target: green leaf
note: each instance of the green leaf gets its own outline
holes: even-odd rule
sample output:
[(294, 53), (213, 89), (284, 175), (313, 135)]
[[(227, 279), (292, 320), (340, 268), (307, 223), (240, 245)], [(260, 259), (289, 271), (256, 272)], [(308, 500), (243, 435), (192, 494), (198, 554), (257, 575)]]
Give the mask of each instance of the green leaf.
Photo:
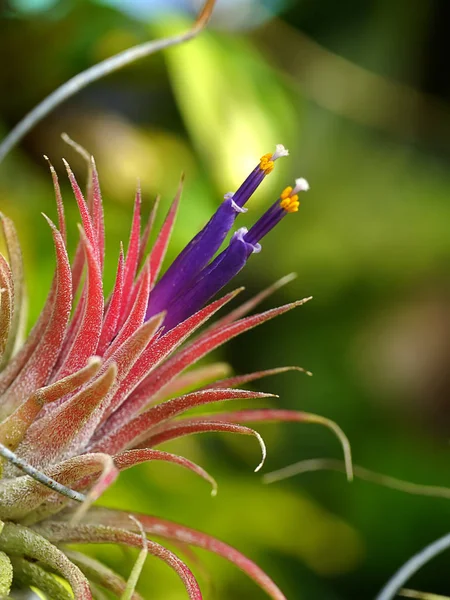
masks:
[(8, 556), (4, 552), (0, 551), (0, 597), (2, 598), (8, 595), (9, 593), (13, 577), (13, 570), (11, 562)]

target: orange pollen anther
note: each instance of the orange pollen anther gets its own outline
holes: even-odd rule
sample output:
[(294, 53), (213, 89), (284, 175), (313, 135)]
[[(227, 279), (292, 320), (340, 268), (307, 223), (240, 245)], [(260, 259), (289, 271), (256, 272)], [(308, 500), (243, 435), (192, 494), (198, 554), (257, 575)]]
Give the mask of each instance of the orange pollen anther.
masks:
[(265, 175), (267, 175), (273, 170), (274, 166), (274, 161), (271, 160), (272, 155), (273, 154), (270, 153), (263, 155), (260, 160), (259, 168), (263, 171)]
[(283, 200), (288, 199), (290, 195), (293, 190), (294, 189), (290, 186), (287, 186), (282, 192), (280, 196), (280, 199)]
[[(286, 212), (291, 213), (297, 212), (300, 204), (298, 200), (298, 195), (289, 196), (290, 191), (283, 199), (283, 194), (290, 188), (286, 188), (281, 196), (282, 200), (280, 203), (281, 208), (283, 208)], [(289, 190), (292, 191), (292, 188)]]

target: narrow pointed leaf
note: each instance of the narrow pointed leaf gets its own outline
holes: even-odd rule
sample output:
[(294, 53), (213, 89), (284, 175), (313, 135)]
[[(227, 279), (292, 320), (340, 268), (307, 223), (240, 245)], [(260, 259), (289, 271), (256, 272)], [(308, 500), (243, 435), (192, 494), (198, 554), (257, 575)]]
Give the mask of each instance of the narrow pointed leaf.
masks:
[(54, 187), (55, 197), (57, 207), (58, 219), (58, 227), (64, 242), (66, 245), (67, 239), (67, 234), (65, 216), (64, 206), (63, 202), (57, 174), (55, 170), (48, 157), (44, 156), (48, 163), (50, 170)]
[[(179, 393), (188, 391), (194, 388), (205, 388), (214, 386), (214, 383), (207, 385), (209, 381), (217, 382), (230, 373), (231, 368), (228, 363), (218, 362), (192, 369), (180, 375), (171, 382), (151, 398), (153, 403), (175, 396)], [(224, 385), (216, 387), (232, 387)]]
[(277, 291), (292, 281), (297, 277), (295, 273), (290, 273), (277, 281), (248, 300), (230, 312), (214, 323), (211, 327), (212, 330), (232, 323), (245, 316), (255, 309), (260, 304)]
[(10, 332), (12, 324), (13, 312), (14, 291), (11, 271), (8, 264), (2, 255), (0, 253), (0, 365), (3, 364), (3, 356), (7, 347)]
[(106, 396), (114, 383), (117, 370), (115, 365), (111, 364), (104, 373), (83, 389), (48, 415), (40, 419), (30, 427), (23, 443), (19, 448), (23, 457), (31, 464), (42, 467), (77, 451), (76, 448), (82, 448), (85, 443), (85, 430), (88, 426), (90, 419), (95, 418), (95, 412)]
[(202, 325), (215, 313), (237, 295), (242, 290), (236, 290), (213, 302), (193, 315), (151, 344), (143, 353), (130, 372), (126, 380), (121, 386), (111, 404), (111, 409), (116, 410), (107, 423), (107, 428), (110, 432), (126, 422), (142, 408), (143, 404), (133, 403), (130, 397), (121, 409), (117, 410), (123, 402), (144, 378), (159, 364), (187, 339), (190, 335)]
[(114, 462), (117, 468), (121, 471), (142, 463), (152, 461), (160, 461), (172, 463), (192, 471), (199, 476), (212, 485), (212, 495), (215, 496), (217, 492), (217, 484), (214, 478), (201, 467), (189, 460), (181, 456), (166, 452), (143, 447), (142, 449), (134, 449), (125, 451), (114, 456)]
[(56, 271), (56, 288), (55, 299), (51, 316), (46, 328), (37, 345), (20, 372), (11, 385), (4, 394), (1, 400), (0, 410), (11, 413), (25, 399), (38, 388), (46, 384), (49, 376), (57, 359), (63, 343), (71, 308), (72, 290), (71, 272), (67, 254), (62, 237), (52, 222), (48, 218), (47, 220), (51, 228), (55, 246), (57, 266)]
[[(142, 525), (147, 533), (161, 538), (180, 542), (207, 550), (221, 556), (235, 565), (252, 579), (274, 600), (287, 600), (284, 595), (270, 578), (251, 560), (229, 545), (213, 537), (180, 524), (159, 518), (138, 513), (132, 513)], [(99, 508), (94, 508), (91, 514), (85, 517), (91, 522), (130, 528), (129, 513)]]
[(145, 382), (147, 393), (147, 397), (151, 398), (161, 389), (188, 367), (196, 362), (204, 356), (231, 339), (269, 320), (305, 303), (309, 298), (295, 302), (255, 315), (240, 320), (236, 322), (217, 329), (210, 332), (205, 332), (179, 352), (157, 368)]
[(244, 390), (226, 389), (214, 389), (194, 392), (168, 401), (158, 405), (137, 416), (128, 423), (100, 441), (93, 450), (114, 453), (138, 443), (143, 439), (148, 438), (151, 429), (170, 419), (195, 407), (221, 401), (241, 399), (262, 399), (272, 397), (274, 395)]
[(90, 379), (97, 373), (101, 365), (101, 361), (96, 357), (92, 357), (88, 362), (87, 366), (73, 374), (35, 392), (6, 419), (0, 425), (0, 442), (13, 451), (23, 439), (28, 429), (33, 423), (44, 405), (58, 400), (71, 393)]
[(55, 379), (64, 377), (81, 368), (86, 362), (90, 356), (95, 355), (100, 336), (103, 320), (104, 301), (101, 271), (93, 249), (87, 238), (81, 233), (86, 255), (86, 260), (88, 268), (86, 294), (86, 298), (84, 306), (84, 313), (76, 336), (55, 378)]
[(133, 306), (123, 326), (110, 346), (105, 353), (105, 358), (107, 358), (142, 325), (145, 316), (150, 288), (150, 275), (149, 268), (145, 268), (144, 272), (144, 276), (141, 283), (139, 291)]
[(312, 375), (309, 371), (297, 366), (288, 366), (284, 367), (280, 367), (251, 373), (232, 377), (225, 379), (219, 380), (207, 385), (202, 389), (210, 389), (220, 387), (220, 388), (227, 387), (233, 387), (255, 381), (265, 377), (279, 374), (290, 371), (298, 371), (308, 375)]
[(138, 265), (142, 265), (145, 256), (149, 238), (154, 224), (160, 200), (160, 196), (158, 195), (155, 200), (152, 207), (146, 224), (140, 240), (139, 250)]
[(115, 336), (117, 332), (118, 327), (123, 294), (124, 278), (124, 260), (123, 249), (121, 246), (114, 288), (109, 303), (108, 303), (99, 341), (97, 349), (97, 354), (103, 356), (107, 348)]
[[(119, 596), (126, 590), (126, 582), (123, 578), (108, 567), (94, 558), (83, 553), (72, 550), (65, 550), (66, 554), (71, 561), (79, 567), (89, 580), (94, 582), (103, 588)], [(144, 600), (136, 591), (132, 596), (132, 600)]]
[(102, 272), (104, 263), (105, 243), (104, 213), (98, 174), (94, 158), (91, 155), (91, 177), (92, 199), (92, 204), (91, 213), (93, 228), (96, 237), (98, 252), (98, 258), (100, 265), (100, 269)]
[(68, 163), (63, 159), (76, 201), (77, 201), (78, 208), (80, 215), (84, 232), (88, 241), (92, 248), (97, 261), (99, 261), (99, 249), (97, 239), (97, 237), (89, 210), (80, 188)]
[[(64, 523), (53, 522), (37, 528), (44, 535), (53, 543), (75, 543), (79, 544), (88, 543), (117, 543), (139, 548), (143, 547), (142, 546), (141, 536), (122, 529), (97, 525), (78, 525), (71, 527)], [(162, 546), (152, 541), (148, 541), (148, 552), (164, 561), (169, 566), (174, 569), (181, 579), (191, 600), (201, 600), (202, 596), (198, 584), (189, 568), (174, 554), (170, 551)]]
[(155, 243), (150, 254), (150, 261), (151, 283), (154, 284), (159, 274), (167, 249), (175, 222), (182, 191), (184, 177), (182, 178), (179, 185), (177, 192)]
[(255, 469), (255, 472), (260, 470), (265, 462), (266, 452), (265, 444), (259, 433), (252, 429), (244, 426), (233, 423), (208, 420), (204, 417), (200, 420), (182, 420), (173, 425), (168, 426), (153, 435), (149, 436), (146, 440), (139, 445), (140, 448), (156, 446), (168, 441), (189, 435), (200, 433), (216, 433), (225, 432), (255, 436), (259, 443), (262, 453), (262, 460)]
[[(214, 414), (214, 420), (228, 423), (257, 422), (295, 422), (317, 424), (324, 426), (331, 430), (337, 437), (343, 449), (347, 477), (349, 481), (353, 481), (353, 467), (350, 442), (341, 428), (333, 421), (322, 416), (304, 412), (282, 409), (269, 409), (255, 409), (241, 410), (224, 413)], [(188, 421), (192, 423), (199, 419), (193, 418)]]
[(127, 315), (128, 301), (133, 285), (137, 270), (139, 257), (140, 235), (141, 213), (141, 191), (139, 186), (136, 192), (133, 216), (129, 242), (126, 256), (124, 276), (124, 293), (123, 302), (121, 310), (120, 321), (122, 324), (126, 319)]
[(4, 357), (10, 357), (21, 344), (22, 333), (20, 329), (22, 322), (22, 317), (24, 298), (24, 279), (22, 255), (16, 229), (12, 221), (0, 212), (0, 219), (8, 255), (8, 260), (12, 276), (12, 288), (14, 296), (14, 306), (10, 328), (10, 332), (6, 347), (4, 351)]

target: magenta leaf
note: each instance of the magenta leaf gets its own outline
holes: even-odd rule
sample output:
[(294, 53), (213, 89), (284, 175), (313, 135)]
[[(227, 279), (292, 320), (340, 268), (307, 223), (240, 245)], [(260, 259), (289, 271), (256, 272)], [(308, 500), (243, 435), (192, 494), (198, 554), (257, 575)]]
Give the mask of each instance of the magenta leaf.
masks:
[(62, 364), (54, 378), (55, 379), (62, 378), (81, 368), (86, 362), (89, 357), (95, 354), (100, 337), (103, 320), (104, 301), (101, 271), (93, 248), (81, 230), (81, 235), (86, 255), (87, 268), (87, 275), (86, 296), (84, 304), (84, 309), (79, 328), (70, 348), (69, 348)]
[(215, 496), (217, 492), (217, 484), (214, 478), (201, 467), (189, 460), (181, 456), (163, 451), (146, 448), (134, 449), (125, 451), (114, 456), (114, 462), (117, 468), (121, 471), (142, 463), (150, 461), (163, 461), (179, 465), (195, 473), (211, 484), (212, 488), (212, 495)]
[(149, 431), (164, 422), (192, 408), (203, 405), (221, 401), (240, 399), (262, 399), (272, 397), (274, 395), (244, 390), (226, 389), (213, 389), (194, 392), (165, 402), (154, 407), (139, 415), (123, 426), (104, 438), (95, 446), (95, 450), (106, 452), (111, 454), (131, 446), (148, 437)]
[(173, 424), (150, 436), (144, 441), (139, 444), (139, 448), (153, 447), (168, 441), (189, 435), (200, 433), (217, 433), (224, 432), (255, 436), (259, 443), (262, 453), (262, 459), (255, 469), (255, 472), (259, 471), (262, 467), (265, 461), (266, 453), (265, 443), (259, 433), (252, 429), (244, 426), (228, 422), (223, 422), (211, 420), (207, 420), (204, 416), (196, 420), (182, 420)]
[[(193, 315), (151, 344), (143, 353), (131, 370), (127, 378), (123, 383), (112, 402), (111, 408), (117, 411), (110, 418), (106, 425), (108, 432), (113, 430), (127, 421), (139, 411), (145, 403), (133, 402), (133, 398), (127, 398), (130, 394), (150, 372), (186, 340), (189, 336), (209, 319), (215, 313), (237, 295), (242, 290), (236, 290), (213, 302)], [(127, 400), (121, 407), (125, 399)]]
[(220, 387), (232, 387), (248, 383), (269, 376), (271, 376), (290, 371), (297, 371), (305, 373), (308, 375), (312, 375), (309, 371), (297, 366), (288, 366), (284, 367), (280, 367), (251, 373), (232, 377), (215, 381), (203, 387), (203, 389), (210, 389)]
[[(309, 298), (295, 302), (255, 315), (251, 316), (212, 331), (203, 333), (196, 339), (168, 360), (158, 367), (142, 385), (146, 385), (146, 399), (150, 398), (188, 367), (210, 352), (238, 335), (290, 310), (305, 303)], [(142, 406), (142, 404), (138, 404), (138, 411)]]
[(182, 191), (184, 177), (182, 177), (176, 194), (165, 220), (150, 254), (150, 264), (151, 280), (152, 286), (159, 274), (167, 249), (175, 222)]
[(112, 294), (107, 306), (106, 312), (103, 323), (99, 341), (97, 348), (97, 354), (103, 356), (108, 346), (111, 342), (117, 332), (122, 302), (124, 281), (124, 260), (123, 249), (121, 246), (115, 282)]
[(38, 388), (43, 386), (47, 381), (51, 371), (57, 359), (63, 343), (70, 314), (72, 298), (72, 284), (70, 267), (67, 254), (62, 237), (52, 222), (47, 219), (52, 231), (55, 246), (57, 263), (56, 272), (56, 290), (52, 314), (44, 332), (22, 369), (0, 400), (0, 410), (6, 413), (11, 413), (25, 399)]
[(141, 191), (139, 187), (136, 192), (134, 209), (130, 236), (125, 263), (124, 278), (124, 292), (120, 318), (120, 323), (124, 322), (127, 316), (128, 302), (137, 270), (139, 257), (140, 237), (140, 229), (141, 217), (140, 213), (141, 209)]

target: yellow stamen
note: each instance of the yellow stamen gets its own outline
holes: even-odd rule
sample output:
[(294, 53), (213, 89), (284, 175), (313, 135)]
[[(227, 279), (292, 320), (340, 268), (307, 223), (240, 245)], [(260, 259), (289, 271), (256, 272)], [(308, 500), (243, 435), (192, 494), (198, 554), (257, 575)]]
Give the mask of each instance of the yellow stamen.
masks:
[(293, 189), (291, 186), (287, 186), (282, 192), (280, 196), (280, 199), (283, 200), (287, 199), (290, 195)]
[[(282, 194), (281, 196), (282, 200), (280, 203), (281, 208), (283, 208), (286, 212), (291, 213), (297, 212), (300, 204), (298, 200), (298, 195), (288, 196), (283, 198)], [(286, 190), (285, 189), (283, 193), (284, 194)], [(290, 188), (285, 188), (288, 189)]]
[(273, 170), (274, 166), (274, 161), (270, 160), (273, 154), (269, 153), (264, 155), (263, 155), (260, 160), (259, 168), (263, 171), (265, 175), (267, 175)]

